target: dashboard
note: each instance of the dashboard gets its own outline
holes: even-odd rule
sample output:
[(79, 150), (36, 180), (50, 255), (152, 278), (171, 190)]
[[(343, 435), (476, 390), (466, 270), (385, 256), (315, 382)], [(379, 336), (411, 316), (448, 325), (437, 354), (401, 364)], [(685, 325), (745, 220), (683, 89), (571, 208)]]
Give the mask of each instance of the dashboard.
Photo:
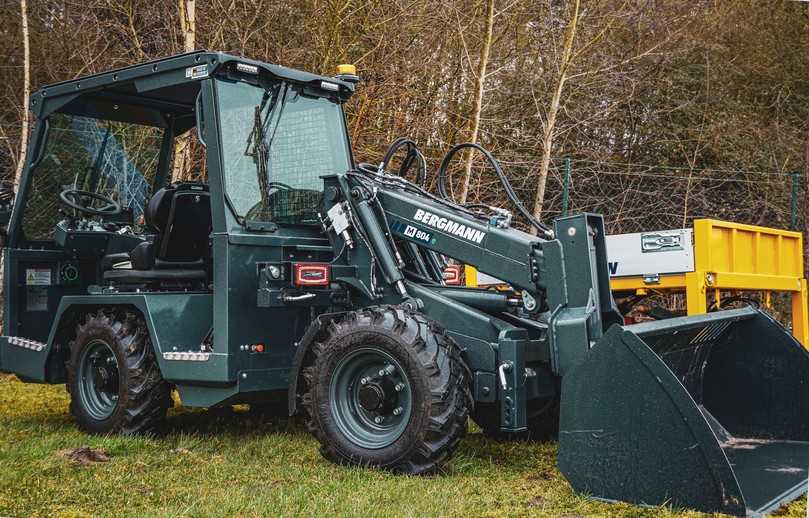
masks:
[(132, 226), (128, 224), (107, 221), (103, 222), (85, 219), (69, 220), (65, 219), (56, 224), (55, 239), (57, 245), (77, 258), (94, 257), (102, 257), (106, 255), (130, 251), (140, 243), (146, 240), (144, 236), (135, 234)]

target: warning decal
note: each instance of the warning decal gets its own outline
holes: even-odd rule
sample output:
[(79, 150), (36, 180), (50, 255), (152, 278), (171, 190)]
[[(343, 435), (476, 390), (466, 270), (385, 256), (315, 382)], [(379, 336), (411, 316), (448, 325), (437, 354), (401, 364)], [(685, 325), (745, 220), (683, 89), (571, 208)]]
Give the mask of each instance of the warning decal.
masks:
[(51, 286), (51, 269), (47, 268), (30, 268), (26, 270), (26, 285), (31, 286)]

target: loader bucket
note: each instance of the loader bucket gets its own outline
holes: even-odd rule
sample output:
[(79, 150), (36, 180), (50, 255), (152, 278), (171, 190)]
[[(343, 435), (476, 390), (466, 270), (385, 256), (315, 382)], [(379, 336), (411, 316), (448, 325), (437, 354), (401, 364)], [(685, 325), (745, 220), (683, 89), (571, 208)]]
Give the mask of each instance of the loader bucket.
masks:
[(809, 463), (809, 354), (783, 327), (762, 311), (747, 308), (626, 326), (613, 326), (592, 348), (586, 358), (563, 377), (558, 466), (576, 491), (601, 499), (653, 505), (667, 505), (750, 517), (771, 511), (806, 492)]

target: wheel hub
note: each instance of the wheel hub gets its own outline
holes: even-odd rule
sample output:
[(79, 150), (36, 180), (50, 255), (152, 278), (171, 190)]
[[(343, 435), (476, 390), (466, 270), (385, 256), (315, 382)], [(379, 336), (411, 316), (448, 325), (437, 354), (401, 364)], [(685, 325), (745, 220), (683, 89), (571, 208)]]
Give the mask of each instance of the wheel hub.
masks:
[(412, 396), (407, 375), (397, 360), (388, 353), (368, 345), (357, 350), (342, 360), (337, 366), (330, 382), (330, 404), (337, 426), (346, 437), (358, 446), (371, 449), (382, 448), (391, 444), (403, 433), (410, 419), (412, 404)]
[(376, 384), (367, 384), (360, 389), (358, 397), (360, 404), (365, 410), (370, 411), (377, 410), (383, 403), (385, 395), (382, 389)]
[(372, 381), (362, 386), (358, 393), (358, 400), (361, 407), (367, 411), (375, 411), (383, 414), (387, 414), (396, 407), (397, 398), (397, 394), (394, 383), (387, 379), (381, 379)]
[(103, 365), (95, 367), (94, 376), (94, 381), (99, 390), (107, 392), (114, 390), (118, 383), (117, 380), (117, 376), (113, 369), (110, 369)]
[(94, 419), (100, 421), (105, 419), (111, 415), (117, 406), (119, 386), (119, 373), (117, 361), (110, 346), (101, 340), (96, 340), (88, 345), (81, 356), (79, 362), (78, 375), (79, 379), (77, 396), (88, 414)]

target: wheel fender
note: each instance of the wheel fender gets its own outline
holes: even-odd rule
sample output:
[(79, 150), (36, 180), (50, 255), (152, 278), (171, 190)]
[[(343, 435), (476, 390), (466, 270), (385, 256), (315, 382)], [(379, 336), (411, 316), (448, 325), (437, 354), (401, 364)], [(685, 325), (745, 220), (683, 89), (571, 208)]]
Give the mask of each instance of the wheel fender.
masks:
[(126, 300), (122, 300), (105, 297), (93, 296), (91, 297), (63, 297), (57, 310), (49, 335), (47, 347), (43, 356), (42, 371), (42, 381), (49, 383), (62, 383), (66, 381), (66, 373), (64, 361), (60, 361), (60, 356), (67, 354), (67, 345), (73, 335), (75, 327), (75, 318), (79, 315), (97, 310), (103, 307), (118, 306), (128, 307), (144, 316), (152, 347), (157, 348), (157, 338), (153, 324), (147, 317), (146, 306), (142, 296), (126, 297)]
[[(65, 341), (64, 334), (72, 330), (59, 327), (67, 311), (92, 311), (101, 307), (118, 306), (130, 307), (142, 315), (148, 331), (152, 347), (163, 377), (169, 381), (193, 380), (201, 382), (223, 383), (235, 381), (228, 375), (228, 354), (210, 354), (206, 361), (174, 361), (165, 357), (164, 352), (173, 351), (198, 351), (211, 329), (212, 294), (162, 293), (142, 293), (138, 294), (118, 294), (63, 297), (49, 338), (48, 356), (55, 345)], [(176, 322), (183, 322), (179, 327)], [(45, 360), (43, 356), (43, 369)]]
[(346, 312), (339, 312), (335, 313), (325, 313), (320, 315), (313, 320), (297, 345), (290, 372), (288, 394), (288, 406), (289, 416), (294, 416), (297, 412), (297, 408), (299, 396), (299, 380), (303, 370), (312, 360), (311, 351), (311, 347), (316, 338), (329, 323), (342, 317)]

